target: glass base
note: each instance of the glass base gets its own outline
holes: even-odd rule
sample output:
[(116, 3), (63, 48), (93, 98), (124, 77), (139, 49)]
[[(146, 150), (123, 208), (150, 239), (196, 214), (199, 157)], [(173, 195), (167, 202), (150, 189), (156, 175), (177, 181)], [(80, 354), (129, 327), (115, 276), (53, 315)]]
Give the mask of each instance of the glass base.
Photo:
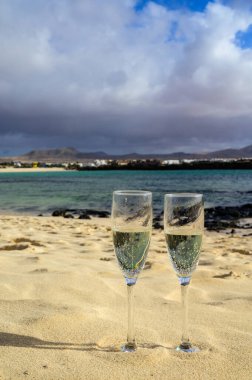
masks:
[(121, 351), (124, 352), (135, 352), (137, 349), (137, 347), (135, 343), (126, 343), (125, 345), (121, 346)]
[(177, 348), (176, 346), (176, 351), (190, 353), (195, 353), (200, 351), (199, 347), (193, 346), (190, 344), (186, 345), (180, 344)]

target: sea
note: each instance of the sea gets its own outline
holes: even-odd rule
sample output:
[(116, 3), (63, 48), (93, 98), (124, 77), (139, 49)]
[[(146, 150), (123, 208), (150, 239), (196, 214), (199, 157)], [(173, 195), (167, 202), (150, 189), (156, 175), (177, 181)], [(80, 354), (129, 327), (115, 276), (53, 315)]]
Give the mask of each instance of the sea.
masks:
[(206, 208), (218, 206), (237, 206), (252, 202), (252, 170), (204, 170), (152, 171), (123, 171), (70, 171), (48, 172), (30, 172), (0, 173), (0, 210), (2, 214), (50, 215), (55, 210), (60, 208), (77, 209), (111, 210), (112, 194), (113, 190), (125, 190), (134, 189), (151, 191), (153, 195), (153, 204), (154, 214), (162, 211), (165, 193), (184, 192), (194, 192), (203, 194)]

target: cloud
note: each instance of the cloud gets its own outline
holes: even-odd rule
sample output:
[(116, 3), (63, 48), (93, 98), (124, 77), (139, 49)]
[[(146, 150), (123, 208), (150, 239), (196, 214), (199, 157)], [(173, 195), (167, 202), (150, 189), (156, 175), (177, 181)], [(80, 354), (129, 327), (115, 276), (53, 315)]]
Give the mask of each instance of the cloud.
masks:
[(46, 147), (73, 145), (84, 150), (104, 150), (115, 153), (132, 151), (147, 152), (168, 152), (183, 149), (188, 151), (214, 149), (230, 146), (242, 146), (251, 142), (252, 94), (252, 49), (242, 49), (236, 42), (237, 32), (247, 30), (252, 21), (252, 13), (239, 2), (224, 5), (219, 2), (208, 4), (204, 12), (194, 12), (183, 9), (170, 10), (151, 1), (139, 12), (134, 9), (135, 1), (101, 0), (62, 0), (12, 1), (2, 0), (0, 4), (0, 41), (1, 49), (0, 72), (0, 151)]

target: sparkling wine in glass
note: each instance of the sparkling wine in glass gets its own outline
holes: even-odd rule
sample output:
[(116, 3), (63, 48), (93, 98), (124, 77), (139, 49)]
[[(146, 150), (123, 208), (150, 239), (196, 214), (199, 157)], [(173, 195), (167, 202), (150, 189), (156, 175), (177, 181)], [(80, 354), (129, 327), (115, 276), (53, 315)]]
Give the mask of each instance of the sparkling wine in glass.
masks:
[(113, 193), (112, 216), (113, 243), (118, 263), (125, 278), (128, 292), (128, 329), (127, 342), (120, 348), (124, 352), (134, 352), (137, 347), (135, 337), (134, 329), (133, 290), (139, 274), (144, 266), (146, 259), (150, 242), (152, 225), (152, 196), (151, 192), (143, 191), (116, 191)]
[(176, 349), (184, 352), (196, 352), (200, 350), (196, 347), (192, 346), (188, 334), (187, 318), (188, 312), (187, 295), (188, 287), (190, 283), (191, 277), (197, 266), (199, 258), (204, 227), (204, 213), (203, 198), (202, 194), (186, 193), (165, 194), (164, 217), (164, 229), (167, 247), (170, 260), (178, 278), (181, 288), (181, 299), (183, 314), (182, 336), (181, 343)]

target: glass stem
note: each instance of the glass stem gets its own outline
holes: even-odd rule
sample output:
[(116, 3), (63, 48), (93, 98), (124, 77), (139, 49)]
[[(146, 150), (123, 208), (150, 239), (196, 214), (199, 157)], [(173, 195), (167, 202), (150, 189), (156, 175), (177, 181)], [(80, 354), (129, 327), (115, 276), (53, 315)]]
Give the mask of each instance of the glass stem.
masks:
[(128, 327), (127, 342), (127, 346), (130, 346), (135, 347), (136, 345), (135, 340), (134, 321), (134, 285), (127, 285), (128, 295)]
[(181, 284), (181, 294), (182, 314), (182, 335), (180, 347), (186, 349), (190, 348), (191, 346), (191, 344), (189, 340), (188, 329), (188, 291), (189, 283), (183, 283), (185, 284)]

